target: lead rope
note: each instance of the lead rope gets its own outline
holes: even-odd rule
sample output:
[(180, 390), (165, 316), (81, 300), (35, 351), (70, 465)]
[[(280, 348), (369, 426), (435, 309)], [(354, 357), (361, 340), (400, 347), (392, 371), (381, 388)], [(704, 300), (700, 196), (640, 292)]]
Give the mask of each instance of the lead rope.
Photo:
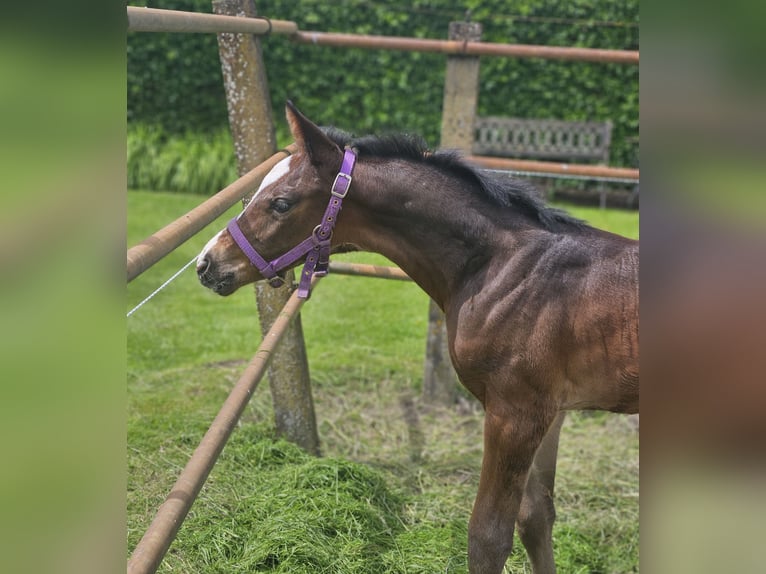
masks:
[(156, 295), (174, 280), (193, 263), (194, 263), (198, 256), (195, 256), (179, 270), (159, 287), (137, 305), (132, 309), (128, 312), (126, 317), (129, 317), (136, 311)]

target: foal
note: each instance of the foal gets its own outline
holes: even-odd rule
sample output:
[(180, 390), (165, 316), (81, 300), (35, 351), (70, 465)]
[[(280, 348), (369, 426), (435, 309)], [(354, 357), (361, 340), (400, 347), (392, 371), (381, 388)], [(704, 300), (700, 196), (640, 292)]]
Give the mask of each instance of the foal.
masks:
[(485, 408), (484, 453), (479, 487), (469, 526), (469, 569), (472, 574), (500, 574), (510, 553), (516, 523), (535, 574), (555, 573), (551, 535), (555, 512), (552, 498), (559, 433), (567, 409), (600, 409), (623, 413), (638, 412), (638, 242), (595, 229), (547, 206), (516, 181), (510, 184), (466, 165), (452, 153), (429, 153), (419, 141), (408, 137), (350, 139), (347, 135), (316, 127), (289, 102), (285, 112), (299, 151), (279, 163), (267, 176), (243, 213), (210, 241), (196, 260), (200, 282), (223, 296), (264, 277), (279, 282), (280, 272), (308, 258), (301, 276), (301, 296), (308, 296), (307, 277), (325, 270), (330, 250), (353, 248), (381, 253), (399, 265), (445, 312), (451, 359), (462, 383)]

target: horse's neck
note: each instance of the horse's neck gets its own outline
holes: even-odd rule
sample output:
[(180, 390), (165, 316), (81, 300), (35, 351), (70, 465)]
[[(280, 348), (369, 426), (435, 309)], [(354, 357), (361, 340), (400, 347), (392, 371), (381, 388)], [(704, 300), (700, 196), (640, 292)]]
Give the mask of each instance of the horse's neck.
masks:
[(383, 254), (401, 267), (442, 307), (465, 279), (467, 273), (476, 273), (503, 241), (506, 248), (513, 239), (507, 228), (499, 229), (496, 222), (484, 212), (469, 205), (464, 191), (460, 189), (461, 182), (431, 169), (421, 169), (405, 162), (385, 166), (360, 163), (354, 176), (353, 202), (355, 207), (343, 215), (351, 220), (346, 228), (350, 235), (347, 240), (367, 250)]

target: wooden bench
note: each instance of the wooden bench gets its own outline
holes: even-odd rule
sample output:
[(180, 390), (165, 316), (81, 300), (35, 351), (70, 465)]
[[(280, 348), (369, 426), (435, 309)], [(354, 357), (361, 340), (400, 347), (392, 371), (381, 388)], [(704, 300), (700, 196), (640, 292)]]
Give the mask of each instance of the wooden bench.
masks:
[(544, 119), (524, 119), (493, 116), (495, 117), (477, 117), (474, 126), (475, 137), (472, 151), (474, 155), (538, 159), (554, 161), (565, 161), (574, 163), (591, 162), (608, 165), (612, 126), (611, 122), (568, 121)]
[[(474, 127), (474, 141), (472, 151), (474, 155), (555, 161), (570, 163), (595, 163), (608, 166), (611, 141), (612, 121), (599, 122), (581, 121), (567, 121), (547, 119), (525, 119), (493, 116), (491, 117), (476, 117)], [(606, 191), (602, 183), (599, 187), (600, 203), (602, 209), (606, 203)]]

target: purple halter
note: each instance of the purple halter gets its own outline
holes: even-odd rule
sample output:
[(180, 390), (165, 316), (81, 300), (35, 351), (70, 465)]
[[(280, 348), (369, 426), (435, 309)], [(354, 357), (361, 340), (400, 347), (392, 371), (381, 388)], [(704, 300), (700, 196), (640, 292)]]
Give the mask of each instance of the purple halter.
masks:
[(310, 283), (313, 275), (322, 276), (328, 274), (328, 269), (333, 229), (342, 206), (342, 201), (346, 196), (350, 188), (356, 157), (355, 151), (346, 148), (342, 164), (331, 189), (331, 198), (320, 224), (316, 226), (309, 237), (288, 252), (269, 262), (261, 257), (242, 232), (235, 217), (228, 222), (227, 229), (234, 240), (250, 261), (269, 282), (272, 287), (279, 287), (285, 282), (277, 274), (278, 272), (290, 266), (305, 255), (308, 255), (300, 277), (297, 297), (308, 299), (310, 295)]

